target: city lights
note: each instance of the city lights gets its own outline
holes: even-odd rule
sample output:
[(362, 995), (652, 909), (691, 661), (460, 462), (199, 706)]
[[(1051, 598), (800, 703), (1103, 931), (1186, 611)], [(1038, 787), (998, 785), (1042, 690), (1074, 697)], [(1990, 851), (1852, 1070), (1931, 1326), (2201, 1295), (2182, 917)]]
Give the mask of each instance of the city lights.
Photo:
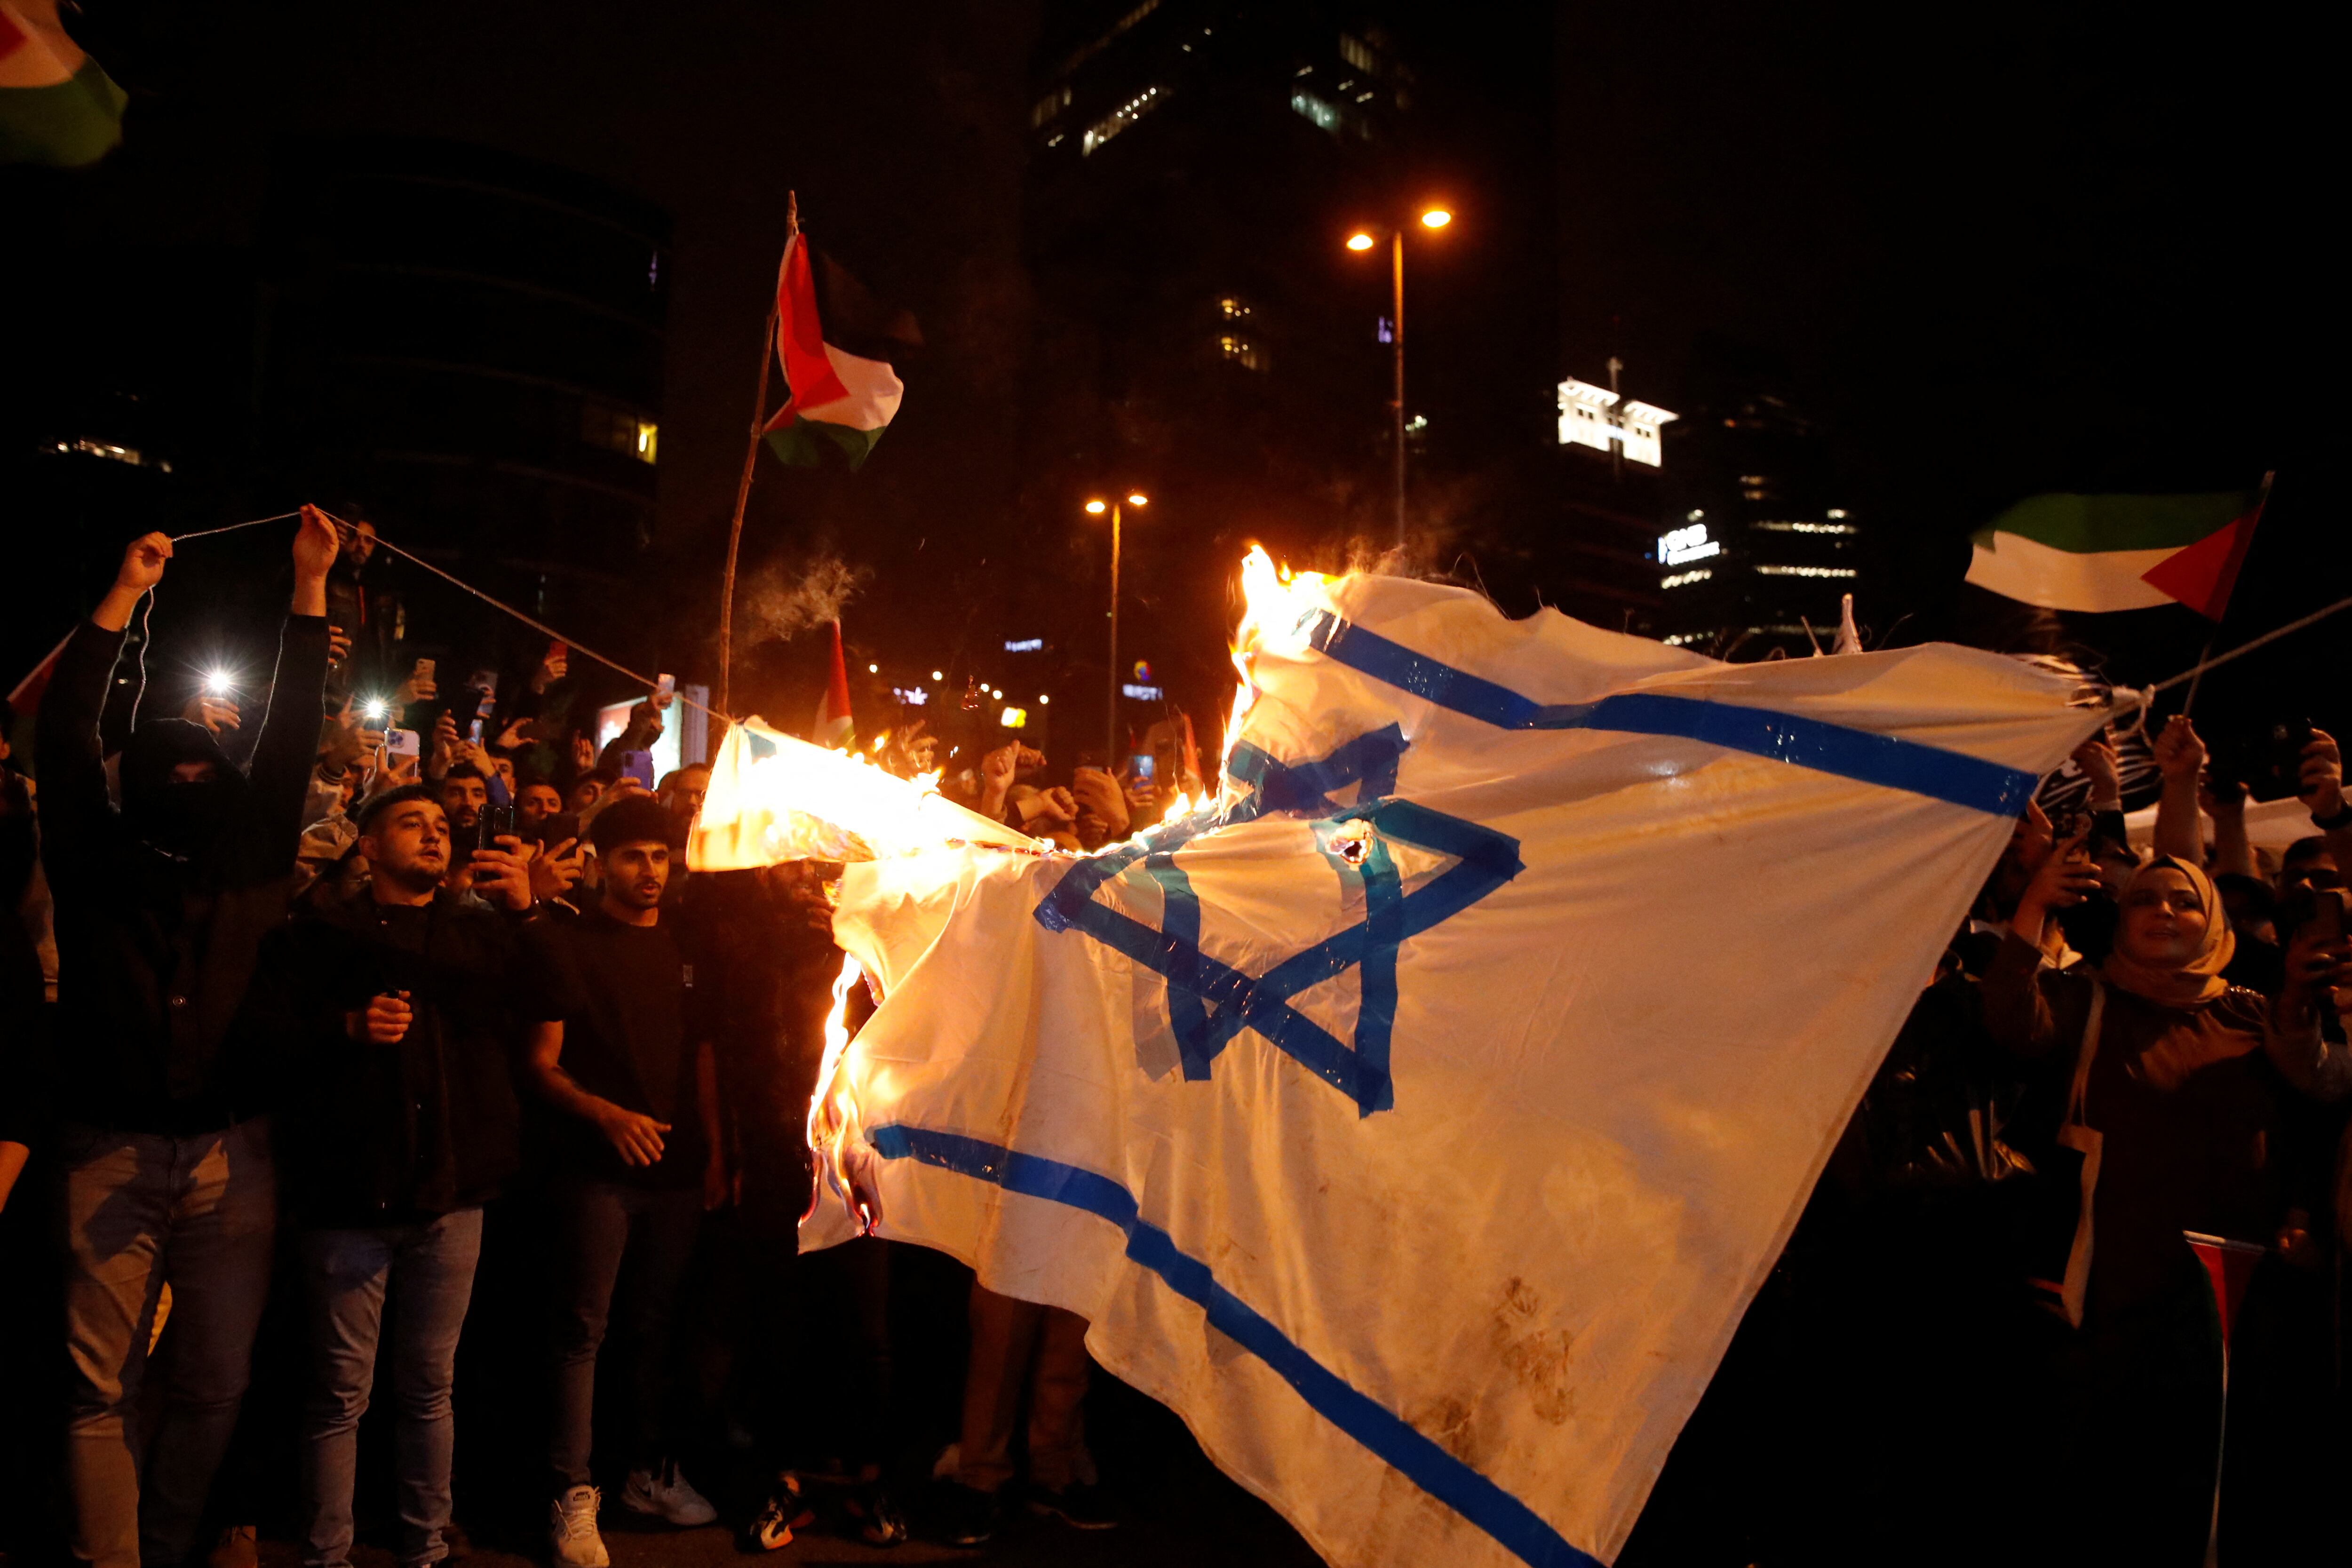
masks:
[(1088, 500), (1085, 506), (1086, 511), (1093, 515), (1099, 515), (1107, 510), (1107, 503), (1097, 499)]
[(1448, 210), (1442, 208), (1432, 208), (1422, 215), (1420, 220), (1424, 226), (1433, 230), (1444, 227), (1452, 221), (1452, 214)]
[(1376, 242), (1373, 237), (1368, 233), (1360, 231), (1350, 236), (1346, 242), (1347, 248), (1360, 252), (1370, 249)]

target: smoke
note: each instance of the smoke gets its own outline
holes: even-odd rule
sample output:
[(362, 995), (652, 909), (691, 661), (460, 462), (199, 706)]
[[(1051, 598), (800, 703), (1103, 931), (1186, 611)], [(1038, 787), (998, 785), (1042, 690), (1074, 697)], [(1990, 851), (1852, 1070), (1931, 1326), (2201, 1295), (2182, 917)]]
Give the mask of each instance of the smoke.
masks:
[(797, 562), (772, 560), (749, 577), (740, 609), (755, 632), (754, 639), (789, 640), (805, 629), (837, 619), (845, 605), (873, 574), (868, 567), (853, 567), (831, 552), (821, 552)]

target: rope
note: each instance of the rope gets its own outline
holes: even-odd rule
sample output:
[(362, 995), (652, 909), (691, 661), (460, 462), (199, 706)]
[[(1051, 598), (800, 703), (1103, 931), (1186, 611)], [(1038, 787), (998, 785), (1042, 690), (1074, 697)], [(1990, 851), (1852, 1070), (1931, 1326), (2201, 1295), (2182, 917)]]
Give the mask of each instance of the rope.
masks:
[(188, 541), (237, 531), (268, 523), (290, 520), (300, 516), (299, 510), (237, 523), (171, 536), (171, 542), (175, 545)]
[[(375, 536), (375, 544), (421, 567), (551, 639), (564, 641), (572, 651), (583, 654), (652, 690), (658, 682), (623, 665), (467, 583), (442, 568), (398, 546), (378, 532)], [(674, 700), (734, 725), (739, 722), (732, 716), (674, 691)], [(341, 531), (352, 530), (352, 525), (324, 512)]]
[(2284, 637), (2352, 606), (2352, 597), (2347, 597), (2319, 610), (2250, 640), (2225, 653), (2201, 662), (2190, 669), (2156, 684), (2147, 689), (2150, 696), (2195, 679), (2206, 672), (2277, 639)]

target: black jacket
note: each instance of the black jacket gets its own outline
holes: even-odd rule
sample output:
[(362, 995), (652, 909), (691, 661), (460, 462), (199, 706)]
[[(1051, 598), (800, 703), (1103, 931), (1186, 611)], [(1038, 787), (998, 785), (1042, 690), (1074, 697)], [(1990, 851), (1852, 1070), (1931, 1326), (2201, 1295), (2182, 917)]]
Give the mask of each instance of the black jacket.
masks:
[[(262, 979), (280, 1014), (290, 1091), (276, 1136), (288, 1172), (287, 1198), (310, 1224), (359, 1225), (435, 1215), (488, 1201), (520, 1163), (514, 1071), (523, 1026), (511, 1003), (520, 920), (442, 889), (425, 907), (379, 906), (364, 889), (353, 898), (310, 902), (268, 946)], [(346, 1016), (386, 991), (406, 991), (415, 1013), (403, 1041), (390, 1047), (351, 1038)]]
[[(37, 720), (41, 849), (54, 901), (58, 949), (61, 1109), (66, 1115), (103, 1127), (178, 1135), (208, 1131), (267, 1109), (271, 1087), (238, 1023), (264, 937), (283, 921), (289, 905), (303, 805), (316, 751), (329, 645), (322, 617), (289, 616), (283, 630), (269, 709), (257, 737), (248, 774), (223, 777), (234, 787), (224, 821), (185, 858), (165, 851), (110, 804), (100, 741), (99, 720), (123, 636), (85, 621), (67, 643)], [(199, 728), (164, 720), (141, 730), (192, 732), (191, 748), (210, 745)], [(133, 799), (132, 759), (142, 735), (135, 730), (124, 755), (125, 801)]]

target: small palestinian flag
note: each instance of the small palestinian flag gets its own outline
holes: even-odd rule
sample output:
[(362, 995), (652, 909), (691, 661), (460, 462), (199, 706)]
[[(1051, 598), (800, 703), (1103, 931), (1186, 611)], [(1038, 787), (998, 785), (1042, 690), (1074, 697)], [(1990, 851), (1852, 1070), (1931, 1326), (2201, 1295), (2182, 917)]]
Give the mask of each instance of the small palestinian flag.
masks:
[(764, 428), (764, 439), (778, 459), (793, 466), (819, 466), (830, 451), (844, 457), (852, 471), (859, 468), (898, 409), (904, 389), (890, 361), (922, 343), (912, 316), (880, 305), (861, 285), (827, 258), (814, 253), (803, 236), (795, 234), (787, 246), (778, 284), (776, 348), (791, 391), (790, 400)]
[(855, 731), (840, 626), (837, 619), (832, 623), (831, 668), (826, 689), (816, 708), (810, 738), (814, 744), (846, 749), (855, 743)]
[(2054, 610), (2105, 613), (2179, 603), (2213, 620), (2221, 619), (2250, 546), (2268, 493), (2268, 480), (2260, 491), (2178, 495), (2039, 495), (2018, 503), (1973, 536), (1973, 554), (1966, 581), (2008, 597)]
[(94, 163), (121, 141), (121, 120), (128, 95), (68, 35), (58, 21), (56, 0), (0, 0), (0, 163), (78, 167)]

